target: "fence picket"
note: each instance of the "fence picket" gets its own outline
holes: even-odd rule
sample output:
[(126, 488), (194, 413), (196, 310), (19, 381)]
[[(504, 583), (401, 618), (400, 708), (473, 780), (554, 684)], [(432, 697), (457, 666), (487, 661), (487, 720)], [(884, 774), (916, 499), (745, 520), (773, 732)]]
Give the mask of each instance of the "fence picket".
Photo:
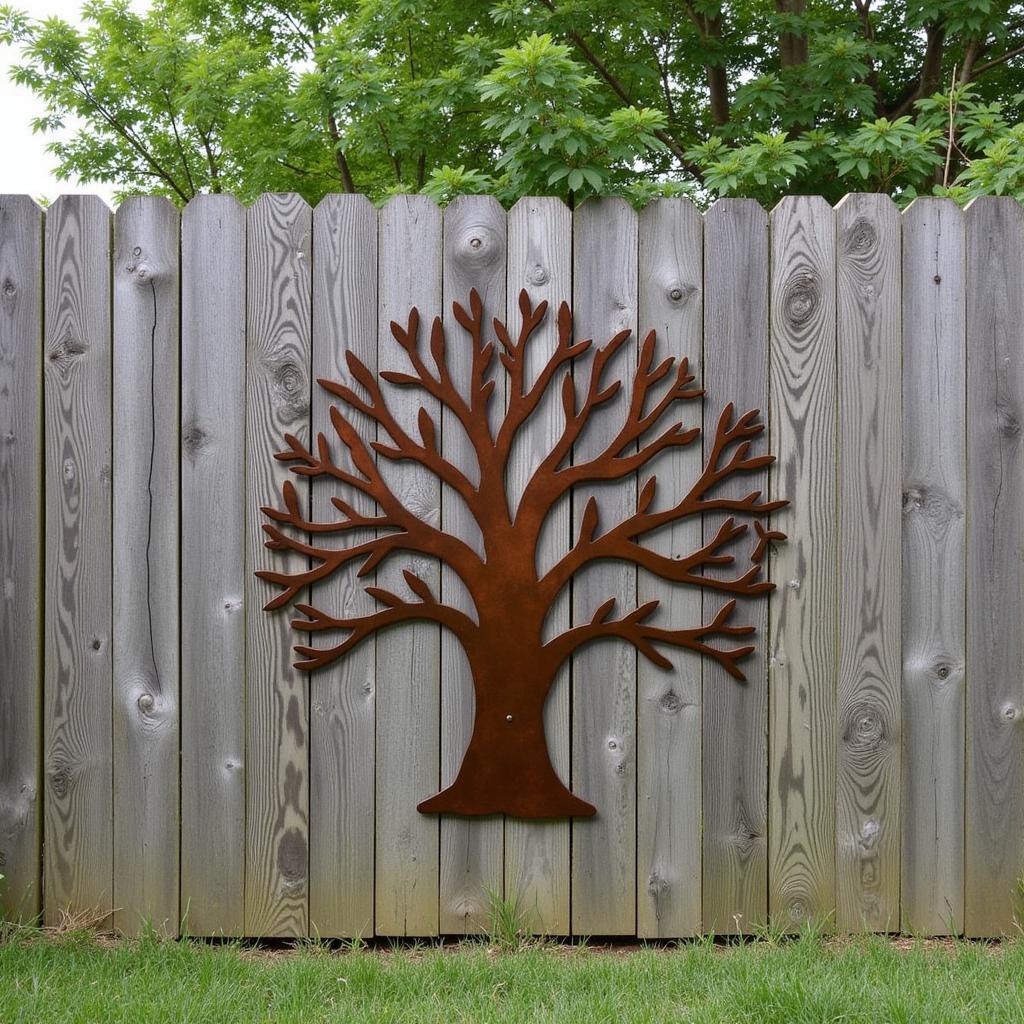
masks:
[(791, 930), (810, 920), (834, 928), (836, 885), (836, 635), (837, 631), (836, 522), (836, 240), (834, 211), (819, 197), (784, 198), (771, 214), (772, 256), (770, 371), (771, 446), (779, 461), (771, 469), (772, 497), (785, 496), (792, 504), (774, 517), (789, 539), (772, 553), (771, 576), (779, 586), (772, 603), (770, 627), (769, 914), (779, 926)]
[(179, 914), (179, 619), (178, 596), (179, 504), (179, 213), (170, 201), (161, 197), (135, 197), (122, 204), (114, 217), (113, 333), (114, 444), (113, 549), (114, 807), (114, 926), (130, 934), (148, 926), (176, 936)]
[(246, 209), (231, 196), (197, 196), (183, 210), (181, 228), (181, 623), (182, 639), (181, 714), (181, 923), (186, 933), (241, 935), (244, 931), (245, 839), (245, 591), (246, 465), (238, 447), (245, 434)]
[(0, 628), (0, 662), (6, 674), (0, 690), (0, 867), (6, 878), (0, 889), (0, 918), (33, 921), (41, 909), (41, 874), (42, 804), (39, 779), (42, 672), (43, 567), (42, 562), (43, 481), (42, 383), (43, 367), (43, 212), (28, 196), (4, 195), (0, 197), (0, 463), (0, 564), (4, 565)]
[(55, 924), (65, 909), (92, 914), (109, 926), (113, 906), (112, 683), (111, 479), (112, 475), (111, 376), (111, 213), (98, 197), (62, 196), (47, 210), (44, 265), (45, 295), (44, 313), (45, 491), (44, 790), (44, 879), (45, 921)]

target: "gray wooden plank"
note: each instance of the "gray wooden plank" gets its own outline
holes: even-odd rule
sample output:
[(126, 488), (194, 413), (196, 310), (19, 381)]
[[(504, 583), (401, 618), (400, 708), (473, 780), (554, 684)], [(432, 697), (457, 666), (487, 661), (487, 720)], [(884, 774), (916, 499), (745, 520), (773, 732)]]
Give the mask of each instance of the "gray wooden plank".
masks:
[(900, 869), (900, 692), (901, 582), (900, 578), (901, 500), (900, 215), (888, 196), (859, 194), (846, 196), (836, 208), (837, 256), (838, 445), (839, 615), (837, 802), (837, 926), (840, 931), (898, 930)]
[(772, 263), (770, 373), (771, 446), (778, 459), (770, 472), (772, 498), (787, 498), (792, 504), (776, 516), (776, 524), (789, 538), (772, 553), (771, 578), (779, 585), (771, 606), (769, 832), (770, 848), (769, 913), (779, 926), (792, 930), (811, 920), (834, 927), (836, 884), (836, 684), (837, 662), (836, 494), (836, 314), (835, 309), (836, 241), (834, 213), (821, 197), (786, 197), (771, 214)]
[(114, 452), (113, 528), (114, 828), (114, 925), (120, 930), (132, 934), (149, 925), (172, 937), (178, 932), (179, 862), (179, 622), (178, 611), (179, 473), (179, 211), (161, 197), (134, 197), (122, 203), (114, 219), (113, 324)]
[(245, 839), (245, 531), (246, 515), (245, 460), (242, 447), (245, 430), (246, 210), (235, 198), (221, 194), (194, 197), (182, 213), (181, 322), (181, 631), (181, 907), (183, 931), (199, 935), (241, 935), (244, 930)]
[[(416, 804), (436, 793), (440, 782), (440, 638), (437, 624), (417, 621), (379, 635), (377, 645), (375, 930), (380, 935), (432, 935), (438, 932), (439, 866), (439, 822), (437, 816), (419, 813)], [(390, 333), (391, 320), (406, 326), (411, 306), (419, 308), (422, 347), (432, 319), (441, 313), (442, 216), (436, 205), (424, 196), (401, 196), (390, 199), (379, 213), (378, 305), (378, 367), (408, 373), (406, 358)], [(434, 476), (407, 465), (381, 467), (394, 493), (418, 516), (437, 526), (440, 512), (440, 488)], [(402, 555), (401, 564), (382, 565), (377, 575), (382, 588), (405, 593), (402, 569), (413, 571), (437, 594), (441, 577), (436, 561), (421, 555)], [(436, 401), (414, 390), (390, 396), (396, 418), (403, 428), (418, 437), (417, 409), (425, 408), (436, 424), (440, 418)]]
[[(530, 197), (519, 200), (508, 213), (507, 326), (515, 338), (523, 320), (518, 303), (521, 290), (526, 289), (534, 309), (542, 300), (550, 303), (547, 315), (531, 340), (525, 379), (527, 387), (533, 384), (557, 342), (556, 310), (562, 301), (572, 302), (572, 215), (567, 206), (558, 198)], [(569, 935), (570, 825), (566, 820), (505, 819), (505, 897), (523, 913), (526, 926), (538, 934)], [(555, 444), (562, 428), (562, 412), (556, 388), (552, 388), (529, 420), (523, 425), (511, 454), (507, 482), (511, 502), (516, 506), (532, 473)], [(570, 668), (568, 663), (561, 668), (545, 706), (545, 734), (553, 766), (565, 783), (570, 781)], [(566, 494), (549, 515), (537, 548), (538, 575), (549, 570), (570, 545), (570, 496)], [(567, 589), (558, 598), (545, 625), (545, 642), (570, 626), (569, 594)]]
[(311, 334), (311, 210), (302, 198), (293, 194), (264, 194), (249, 208), (247, 230), (247, 408), (246, 447), (247, 487), (246, 567), (247, 647), (247, 789), (245, 931), (252, 936), (305, 935), (308, 929), (308, 707), (306, 677), (293, 667), (295, 638), (287, 609), (267, 614), (260, 610), (276, 590), (253, 576), (254, 570), (302, 571), (307, 559), (294, 553), (267, 551), (263, 545), (261, 505), (278, 503), (282, 483), (290, 477), (303, 503), (309, 488), (272, 455), (284, 448), (284, 433), (292, 433), (305, 445), (309, 435)]
[[(456, 301), (469, 310), (471, 289), (476, 289), (481, 299), (489, 338), (491, 317), (506, 315), (506, 215), (494, 197), (468, 196), (456, 198), (443, 212), (443, 311), (451, 372), (463, 394), (471, 376), (472, 350), (451, 309)], [(489, 898), (503, 893), (504, 822), (501, 816), (470, 818), (443, 816), (440, 823), (440, 869), (439, 928), (442, 933), (469, 933), (482, 931), (488, 924)], [(465, 652), (456, 636), (445, 629), (441, 637), (441, 787), (453, 784), (472, 732), (474, 711), (473, 678)], [(444, 409), (441, 420), (441, 452), (475, 481), (479, 474), (471, 442), (452, 412)], [(481, 548), (480, 531), (467, 506), (448, 486), (442, 488), (441, 523), (443, 530)], [(455, 572), (445, 564), (441, 571), (441, 600), (476, 617), (473, 601)], [(505, 399), (504, 371), (496, 361), (496, 389), (490, 406), (492, 433), (499, 427)]]
[[(572, 932), (578, 935), (636, 934), (636, 652), (628, 643), (590, 644), (572, 658), (572, 792), (597, 807), (595, 816), (572, 820)], [(573, 229), (573, 310), (576, 336), (603, 345), (621, 329), (637, 330), (638, 219), (635, 211), (622, 199), (589, 200), (575, 211)], [(616, 596), (620, 609), (630, 609), (636, 601), (636, 568), (621, 562), (591, 564), (576, 575), (571, 586), (573, 624), (590, 622), (599, 605)], [(637, 345), (633, 336), (606, 370), (606, 380), (622, 379), (621, 395), (594, 413), (574, 449), (574, 460), (596, 457), (613, 438), (622, 421), (635, 372)], [(636, 477), (604, 484), (582, 485), (573, 492), (573, 523), (579, 524), (589, 497), (594, 495), (605, 530), (636, 511)], [(588, 373), (577, 373), (577, 394), (582, 395)]]
[(1024, 517), (1024, 449), (1020, 424), (1024, 415), (1024, 209), (1012, 198), (987, 197), (973, 201), (966, 211), (967, 257), (967, 616), (966, 649), (971, 683), (967, 686), (965, 928), (968, 935), (996, 935), (1012, 932), (1021, 914), (1021, 879), (1024, 874), (1024, 667)]
[(965, 354), (965, 228), (962, 211), (952, 200), (927, 197), (916, 199), (903, 214), (903, 332), (902, 721), (903, 755), (902, 761), (901, 930), (929, 934), (961, 933), (964, 923), (965, 577), (966, 398)]
[(41, 909), (41, 805), (40, 794), (42, 671), (42, 585), (43, 456), (42, 405), (43, 212), (29, 196), (4, 195), (0, 197), (0, 561), (3, 584), (0, 611), (0, 659), (4, 680), (0, 688), (0, 871), (5, 877), (0, 889), (0, 918), (27, 921), (35, 920)]
[[(701, 931), (701, 823), (702, 801), (701, 758), (701, 662), (695, 654), (675, 652), (673, 671), (662, 670), (644, 658), (638, 658), (637, 737), (637, 933), (644, 937), (677, 937)], [(639, 221), (639, 293), (638, 338), (657, 330), (659, 360), (668, 355), (689, 360), (690, 372), (701, 380), (703, 317), (703, 220), (694, 206), (687, 200), (660, 200), (646, 207)], [(638, 578), (638, 602), (660, 601), (655, 621), (665, 628), (691, 628), (702, 622), (702, 592), (667, 583), (641, 571)], [(703, 467), (700, 443), (666, 453), (648, 468), (656, 475), (663, 503), (679, 500)], [(679, 522), (645, 540), (645, 546), (667, 555), (701, 548), (701, 522), (696, 518)], [(701, 402), (676, 408), (665, 423), (685, 417), (690, 425), (702, 425)]]
[[(703, 930), (717, 934), (745, 933), (765, 923), (767, 915), (767, 601), (740, 599), (737, 620), (755, 626), (755, 651), (742, 663), (747, 682), (739, 684), (710, 659), (703, 664), (702, 774), (703, 784)], [(721, 410), (731, 401), (739, 412), (768, 407), (768, 216), (754, 200), (718, 200), (705, 215), (704, 256), (704, 313), (705, 457)], [(767, 473), (762, 471), (734, 481), (723, 481), (719, 493), (728, 497), (741, 497), (755, 489), (767, 490)], [(708, 592), (703, 595), (704, 621), (710, 621), (727, 598)], [(705, 514), (703, 528), (705, 540), (713, 538), (722, 517)]]
[[(310, 731), (310, 933), (322, 936), (372, 936), (374, 891), (374, 791), (375, 645), (365, 643), (311, 678)], [(353, 351), (372, 372), (377, 366), (377, 213), (365, 196), (331, 195), (324, 198), (313, 212), (313, 380), (348, 378), (344, 354)], [(312, 588), (311, 603), (335, 616), (370, 614), (376, 607), (356, 575), (358, 565), (348, 565)], [(331, 432), (328, 411), (332, 403), (331, 395), (314, 382), (312, 405), (312, 433)], [(312, 519), (317, 522), (331, 522), (339, 517), (331, 504), (332, 488), (325, 483), (312, 489)], [(373, 436), (373, 425), (366, 417), (348, 410), (363, 437)], [(352, 492), (342, 496), (370, 515), (374, 506)]]
[(45, 481), (44, 790), (44, 893), (46, 922), (57, 923), (65, 910), (90, 915), (109, 925), (112, 906), (112, 758), (111, 565), (106, 553), (111, 550), (111, 216), (105, 204), (96, 196), (62, 196), (46, 211), (44, 272), (45, 286), (44, 325)]

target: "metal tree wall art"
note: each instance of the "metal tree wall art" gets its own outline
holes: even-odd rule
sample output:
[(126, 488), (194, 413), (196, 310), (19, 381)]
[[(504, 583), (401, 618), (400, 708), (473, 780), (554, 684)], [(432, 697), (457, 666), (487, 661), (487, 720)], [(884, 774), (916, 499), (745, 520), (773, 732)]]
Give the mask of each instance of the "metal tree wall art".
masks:
[[(464, 583), (476, 609), (473, 616), (443, 602), (418, 575), (405, 571), (410, 598), (373, 585), (365, 588), (381, 607), (370, 614), (339, 618), (303, 602), (295, 606), (304, 617), (291, 623), (301, 633), (331, 635), (338, 642), (323, 646), (297, 645), (298, 668), (310, 671), (329, 664), (384, 628), (417, 619), (438, 623), (459, 638), (469, 660), (475, 693), (475, 720), (461, 767), (452, 785), (418, 805), (420, 811), (473, 815), (500, 813), (532, 818), (591, 815), (595, 808), (568, 790), (551, 765), (545, 737), (543, 708), (560, 666), (584, 645), (604, 638), (626, 642), (658, 666), (672, 667), (660, 647), (679, 647), (713, 659), (738, 681), (745, 678), (738, 663), (755, 648), (746, 639), (755, 628), (735, 622), (736, 597), (766, 594), (774, 585), (761, 576), (766, 545), (784, 536), (766, 527), (764, 517), (787, 502), (763, 500), (758, 489), (739, 499), (715, 492), (725, 479), (768, 466), (774, 457), (752, 450), (764, 428), (756, 409), (737, 416), (731, 403), (721, 413), (701, 471), (686, 493), (656, 503), (656, 477), (641, 481), (635, 512), (620, 522), (602, 524), (594, 497), (586, 503), (575, 541), (557, 564), (539, 574), (536, 553), (546, 516), (569, 489), (631, 478), (667, 450), (699, 443), (700, 427), (664, 422), (670, 409), (695, 402), (698, 423), (701, 397), (685, 358), (655, 361), (656, 336), (652, 330), (640, 344), (636, 372), (617, 434), (597, 457), (578, 460), (572, 454), (596, 410), (613, 411), (622, 381), (607, 380), (609, 364), (631, 336), (622, 330), (602, 346), (574, 338), (570, 308), (563, 302), (557, 313), (557, 342), (535, 380), (526, 378), (527, 350), (548, 309), (545, 301), (534, 308), (525, 290), (519, 296), (522, 325), (516, 337), (496, 318), (492, 325), (508, 387), (503, 415), (493, 418), (495, 342), (485, 341), (484, 312), (477, 292), (470, 293), (469, 308), (452, 305), (472, 355), (468, 381), (453, 380), (444, 328), (438, 317), (430, 328), (429, 359), (420, 351), (420, 315), (414, 307), (405, 326), (392, 322), (391, 333), (408, 358), (409, 372), (371, 372), (351, 351), (345, 356), (353, 385), (322, 379), (318, 383), (339, 401), (329, 409), (334, 438), (318, 434), (314, 452), (286, 434), (287, 449), (275, 455), (298, 475), (318, 479), (375, 503), (374, 513), (363, 513), (339, 495), (332, 498), (337, 521), (311, 522), (291, 482), (284, 483), (282, 508), (265, 507), (267, 548), (309, 556), (309, 569), (292, 572), (261, 571), (257, 575), (281, 588), (265, 609), (279, 609), (343, 567), (355, 562), (363, 579), (399, 552), (430, 556), (448, 565)], [(667, 629), (652, 622), (657, 600), (617, 614), (614, 594), (593, 611), (592, 618), (545, 642), (541, 632), (552, 605), (576, 572), (602, 559), (624, 560), (674, 584), (735, 594), (708, 622)], [(379, 467), (388, 461), (417, 463), (459, 493), (479, 527), (483, 551), (425, 521), (398, 498)], [(560, 433), (512, 508), (505, 482), (515, 438), (551, 388), (559, 388), (563, 413)], [(399, 425), (380, 382), (421, 390), (451, 412), (470, 439), (477, 467), (470, 474), (442, 455), (438, 425), (425, 408), (419, 408), (417, 438)], [(699, 550), (665, 555), (647, 549), (642, 541), (659, 528), (707, 512), (729, 514)], [(720, 572), (736, 562), (735, 545), (749, 530), (737, 517), (750, 517), (756, 527), (747, 567)], [(366, 440), (353, 426), (353, 412), (374, 422), (379, 440)], [(344, 546), (316, 542), (327, 535), (340, 535)]]

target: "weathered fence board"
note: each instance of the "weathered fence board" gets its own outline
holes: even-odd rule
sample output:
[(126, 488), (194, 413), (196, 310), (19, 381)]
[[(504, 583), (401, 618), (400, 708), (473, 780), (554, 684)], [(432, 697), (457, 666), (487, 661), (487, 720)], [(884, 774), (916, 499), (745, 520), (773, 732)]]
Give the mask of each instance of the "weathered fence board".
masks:
[(901, 715), (903, 743), (902, 776), (901, 929), (930, 935), (962, 932), (964, 919), (965, 572), (966, 409), (965, 404), (965, 231), (962, 211), (949, 199), (919, 198), (903, 214), (903, 356), (902, 369), (903, 410), (902, 639), (903, 681)]
[(837, 689), (837, 929), (895, 931), (899, 921), (900, 775), (900, 530), (901, 496), (900, 449), (900, 218), (895, 204), (886, 196), (848, 195), (836, 208), (837, 262), (838, 535), (839, 669)]
[(779, 588), (772, 603), (770, 623), (769, 914), (781, 927), (794, 928), (808, 920), (834, 927), (836, 888), (836, 635), (837, 631), (836, 470), (836, 236), (834, 211), (819, 197), (794, 197), (782, 199), (771, 215), (772, 240), (770, 378), (771, 446), (778, 459), (771, 472), (773, 497), (785, 496), (792, 504), (774, 517), (789, 539), (772, 554), (771, 573)]
[(63, 196), (47, 210), (45, 240), (45, 513), (44, 778), (45, 919), (55, 924), (68, 907), (110, 924), (113, 872), (111, 589), (112, 502), (111, 351), (111, 214), (97, 197)]
[(311, 209), (295, 195), (264, 195), (249, 209), (247, 229), (247, 407), (246, 411), (247, 681), (247, 772), (245, 928), (248, 935), (306, 935), (308, 923), (308, 708), (306, 679), (292, 666), (294, 637), (288, 615), (268, 616), (259, 611), (274, 590), (252, 574), (258, 569), (304, 569), (308, 559), (296, 551), (273, 559), (263, 546), (261, 506), (275, 499), (285, 479), (292, 477), (301, 502), (307, 502), (308, 486), (268, 455), (283, 448), (283, 434), (294, 434), (304, 445), (309, 443), (311, 339)]
[[(376, 931), (383, 935), (436, 935), (439, 927), (439, 824), (437, 816), (418, 813), (415, 805), (436, 793), (440, 784), (440, 636), (437, 624), (416, 622), (377, 636), (376, 877)], [(409, 371), (405, 358), (391, 334), (390, 324), (393, 320), (405, 327), (411, 306), (418, 307), (421, 319), (421, 345), (434, 317), (441, 315), (442, 214), (435, 204), (424, 197), (406, 196), (391, 198), (379, 214), (379, 264), (378, 363), (380, 370)], [(433, 476), (382, 465), (382, 472), (403, 504), (434, 525), (439, 524), (441, 499), (439, 482)], [(438, 403), (426, 395), (409, 395), (407, 402), (395, 408), (395, 418), (403, 429), (418, 437), (417, 408), (421, 403), (437, 424), (440, 418)], [(436, 561), (423, 555), (409, 555), (404, 565), (426, 582), (435, 595), (440, 591), (440, 573)], [(378, 570), (379, 585), (400, 593), (408, 592), (399, 566), (393, 563)]]
[[(374, 808), (375, 648), (369, 641), (307, 682), (310, 690), (310, 929), (313, 935), (373, 935), (374, 851)], [(330, 436), (330, 395), (315, 383), (318, 379), (341, 380), (349, 377), (344, 354), (351, 350), (371, 371), (377, 367), (377, 217), (366, 197), (331, 195), (318, 204), (313, 213), (312, 437), (322, 432)], [(368, 614), (375, 606), (355, 577), (359, 566), (351, 564), (312, 587), (312, 602), (335, 615)], [(331, 487), (316, 487), (312, 496), (312, 520), (327, 523), (337, 518)], [(372, 421), (353, 413), (357, 427), (367, 437), (373, 436)], [(360, 511), (373, 515), (372, 503), (360, 496), (350, 496)]]
[[(675, 668), (667, 672), (641, 657), (638, 661), (637, 704), (637, 933), (648, 938), (698, 934), (701, 926), (701, 661), (681, 651), (673, 657)], [(690, 371), (700, 382), (702, 366), (702, 318), (703, 224), (698, 210), (685, 200), (660, 200), (640, 213), (638, 338), (642, 340), (651, 329), (657, 331), (659, 359), (667, 354), (688, 358)], [(638, 577), (638, 603), (659, 600), (658, 619), (665, 628), (685, 628), (702, 622), (702, 595), (698, 589), (675, 586), (641, 571)], [(666, 453), (656, 468), (663, 507), (685, 491), (701, 472), (702, 448), (697, 444)], [(649, 547), (666, 555), (698, 549), (702, 544), (700, 519), (681, 520), (650, 539)], [(691, 402), (683, 413), (689, 425), (701, 425), (701, 406)]]
[[(767, 915), (767, 610), (763, 602), (739, 599), (742, 621), (754, 625), (763, 642), (742, 667), (747, 681), (738, 684), (717, 663), (702, 664), (703, 930), (720, 934), (746, 933), (765, 923)], [(768, 406), (768, 297), (769, 253), (768, 217), (753, 200), (720, 200), (705, 214), (704, 255), (704, 433), (705, 457), (719, 416), (730, 401), (738, 410), (759, 409), (766, 415)], [(721, 495), (735, 499), (756, 488), (767, 492), (768, 473), (764, 471), (722, 484)], [(723, 606), (728, 597), (705, 592), (703, 599), (704, 622)], [(711, 540), (725, 515), (704, 516), (703, 540)]]
[[(525, 289), (535, 308), (542, 300), (549, 303), (548, 315), (533, 338), (525, 375), (527, 387), (534, 382), (556, 343), (556, 317), (559, 304), (572, 294), (572, 214), (560, 200), (549, 198), (523, 198), (508, 212), (507, 324), (514, 338), (523, 322), (518, 303), (520, 291)], [(570, 824), (564, 820), (536, 821), (508, 818), (505, 825), (505, 897), (523, 913), (526, 925), (543, 934), (569, 935)], [(549, 393), (531, 418), (521, 428), (512, 454), (507, 484), (511, 501), (518, 502), (531, 474), (557, 441), (563, 420), (557, 394)], [(545, 707), (545, 731), (553, 766), (564, 782), (570, 781), (570, 664), (561, 667)], [(570, 495), (565, 495), (550, 513), (537, 552), (538, 573), (547, 572), (570, 547)], [(562, 632), (571, 625), (568, 587), (556, 600), (546, 622), (545, 641)]]
[(148, 924), (160, 931), (177, 935), (179, 884), (179, 521), (179, 212), (166, 198), (137, 196), (121, 205), (114, 218), (113, 335), (114, 442), (113, 535), (113, 795), (114, 807), (114, 927), (132, 934)]
[[(447, 335), (453, 377), (466, 382), (471, 371), (472, 351), (451, 307), (456, 302), (469, 310), (471, 290), (477, 290), (486, 317), (504, 317), (506, 306), (506, 214), (493, 197), (466, 196), (456, 199), (443, 213), (443, 319)], [(440, 822), (440, 883), (439, 928), (442, 933), (473, 933), (487, 926), (488, 895), (497, 896), (503, 892), (504, 824), (500, 815), (474, 819), (443, 816)], [(445, 629), (441, 637), (441, 785), (446, 788), (454, 781), (472, 732), (474, 709), (472, 673), (460, 640)], [(440, 421), (442, 453), (474, 481), (479, 477), (471, 442), (454, 415), (445, 408)], [(480, 532), (467, 506), (450, 487), (442, 488), (441, 525), (445, 531), (475, 542), (480, 547)], [(443, 564), (441, 575), (441, 599), (474, 617), (473, 602), (455, 571)], [(506, 396), (500, 371), (490, 409), (492, 432), (500, 423)]]
[(966, 317), (967, 329), (967, 661), (969, 676), (967, 691), (965, 929), (970, 936), (1010, 933), (1021, 907), (1021, 880), (1024, 875), (1024, 554), (1024, 454), (1021, 426), (1024, 415), (1024, 207), (990, 198), (974, 200), (966, 212), (968, 288)]
[[(592, 819), (575, 818), (572, 825), (572, 932), (599, 936), (636, 933), (635, 879), (636, 875), (636, 652), (629, 644), (591, 644), (572, 657), (572, 785), (575, 793), (598, 808)], [(575, 335), (603, 345), (621, 329), (636, 332), (638, 288), (638, 219), (635, 211), (621, 198), (586, 202), (575, 212), (573, 246), (573, 308)], [(586, 566), (572, 581), (572, 624), (590, 622), (597, 608), (610, 597), (616, 597), (620, 608), (630, 608), (636, 597), (636, 568), (629, 564), (609, 562)], [(635, 370), (637, 343), (634, 335), (608, 365), (606, 380), (622, 379), (621, 394), (593, 414), (585, 436), (574, 447), (573, 460), (594, 458), (611, 442), (622, 420)], [(636, 511), (636, 478), (584, 486), (574, 491), (572, 513), (574, 539), (590, 496), (595, 497), (602, 532)], [(576, 373), (577, 404), (584, 400), (588, 371)]]
[[(44, 213), (25, 197), (0, 197), (0, 839), (0, 913), (57, 922), (68, 911), (133, 932), (147, 921), (168, 934), (422, 936), (480, 931), (492, 897), (503, 896), (538, 933), (663, 937), (820, 923), (836, 929), (1001, 935), (1018, 926), (1024, 859), (1024, 450), (1024, 211), (1010, 199), (978, 200), (964, 213), (948, 200), (918, 199), (901, 216), (884, 196), (849, 196), (833, 210), (817, 197), (785, 199), (770, 216), (753, 200), (721, 200), (702, 215), (685, 200), (660, 200), (638, 214), (620, 199), (588, 201), (572, 212), (557, 199), (524, 198), (506, 214), (492, 198), (462, 197), (443, 212), (426, 197), (395, 197), (378, 211), (362, 196), (329, 196), (313, 211), (294, 195), (265, 195), (248, 209), (225, 195), (193, 200), (180, 217), (166, 201), (140, 197), (111, 212), (94, 197), (63, 197)], [(295, 669), (293, 613), (261, 611), (275, 590), (252, 572), (313, 567), (301, 531), (288, 561), (266, 551), (263, 512), (290, 479), (311, 521), (333, 522), (336, 496), (373, 515), (372, 501), (320, 480), (314, 488), (273, 457), (291, 432), (305, 445), (329, 430), (332, 399), (316, 378), (353, 380), (348, 351), (373, 371), (410, 369), (390, 327), (420, 309), (419, 350), (428, 354), (432, 319), (442, 317), (457, 377), (472, 349), (450, 306), (480, 293), (489, 342), (495, 316), (519, 333), (521, 289), (552, 307), (528, 346), (527, 387), (556, 345), (558, 303), (574, 305), (574, 337), (603, 345), (621, 328), (633, 333), (605, 374), (632, 380), (640, 339), (656, 329), (661, 355), (687, 356), (706, 399), (679, 407), (679, 419), (703, 425), (704, 444), (671, 449), (642, 476), (578, 486), (551, 509), (534, 558), (546, 572), (577, 539), (592, 495), (603, 531), (635, 511), (639, 483), (658, 475), (658, 503), (679, 496), (703, 465), (722, 409), (761, 409), (776, 465), (725, 482), (722, 496), (788, 498), (770, 522), (790, 538), (770, 551), (771, 599), (741, 600), (737, 619), (758, 631), (740, 683), (719, 662), (678, 651), (663, 671), (622, 641), (585, 647), (562, 670), (544, 712), (554, 768), (598, 813), (569, 822), (425, 815), (416, 806), (454, 778), (473, 722), (476, 695), (462, 646), (434, 622), (392, 627), (312, 676)], [(590, 620), (606, 598), (661, 602), (657, 623), (682, 629), (709, 622), (732, 595), (671, 585), (627, 563), (603, 559), (579, 573), (551, 607), (543, 639)], [(459, 578), (425, 551), (387, 559), (360, 578), (358, 562), (306, 588), (316, 604), (339, 616), (378, 610), (367, 582), (405, 594), (404, 568), (472, 616), (476, 611)], [(378, 452), (381, 475), (412, 514), (482, 545), (469, 508), (433, 475)], [(506, 469), (512, 505), (566, 424), (560, 382), (521, 427)], [(414, 438), (421, 403), (434, 420), (441, 450), (476, 480), (476, 453), (457, 419), (420, 391), (387, 387), (390, 409)], [(660, 554), (681, 556), (713, 538), (726, 514), (710, 512), (644, 538)], [(621, 424), (626, 388), (598, 410), (571, 455), (577, 462), (601, 451)], [(365, 443), (382, 430), (365, 412), (347, 410)], [(495, 423), (509, 397), (496, 364)], [(574, 368), (576, 395), (585, 390), (590, 354)], [(326, 440), (344, 468), (351, 455)]]
[(232, 197), (211, 195), (194, 198), (183, 210), (181, 228), (181, 535), (189, 541), (181, 544), (181, 908), (183, 932), (240, 935), (244, 932), (245, 840), (245, 532), (246, 514), (245, 459), (238, 453), (245, 434), (246, 251), (246, 209)]
[(42, 407), (43, 211), (27, 196), (0, 196), (0, 558), (2, 586), (0, 601), (0, 834), (0, 871), (6, 878), (0, 889), (0, 917), (33, 920), (41, 908), (39, 861), (42, 804), (39, 779), (42, 684), (42, 540), (43, 490), (40, 469), (43, 461), (41, 419)]

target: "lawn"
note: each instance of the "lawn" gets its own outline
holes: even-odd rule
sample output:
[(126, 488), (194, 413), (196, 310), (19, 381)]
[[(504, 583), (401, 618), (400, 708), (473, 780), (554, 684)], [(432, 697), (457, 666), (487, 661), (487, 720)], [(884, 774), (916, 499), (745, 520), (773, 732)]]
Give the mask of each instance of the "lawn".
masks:
[(246, 1022), (364, 1022), (370, 1024), (433, 1022), (612, 1022), (816, 1022), (996, 1022), (1024, 1020), (1024, 940), (994, 944), (865, 939), (825, 939), (811, 934), (789, 941), (764, 939), (731, 946), (703, 940), (660, 949), (540, 945), (502, 952), (483, 941), (444, 946), (338, 949), (310, 943), (282, 951), (236, 944), (114, 940), (83, 932), (57, 935), (34, 931), (9, 932), (0, 943), (0, 1021), (39, 1024), (50, 1022)]

